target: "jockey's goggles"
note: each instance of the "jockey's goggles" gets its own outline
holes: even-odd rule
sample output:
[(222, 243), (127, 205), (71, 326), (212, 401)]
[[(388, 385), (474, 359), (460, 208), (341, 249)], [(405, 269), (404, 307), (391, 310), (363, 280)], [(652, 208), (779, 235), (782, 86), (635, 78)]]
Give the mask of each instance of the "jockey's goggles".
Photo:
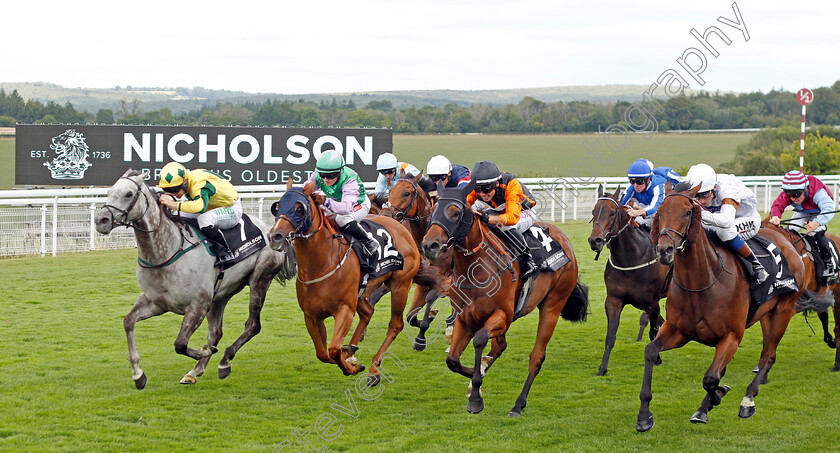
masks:
[(711, 195), (713, 191), (711, 190), (707, 191), (706, 191), (698, 193), (695, 196), (696, 199), (704, 199), (709, 197), (709, 195)]
[(323, 179), (334, 179), (339, 177), (341, 173), (340, 171), (336, 172), (319, 172), (319, 176)]
[(436, 183), (445, 179), (448, 178), (448, 174), (443, 174), (445, 175), (429, 175), (429, 179)]
[(481, 193), (489, 193), (493, 191), (496, 187), (495, 183), (490, 185), (486, 185), (478, 186), (475, 187), (476, 192)]
[(801, 196), (804, 192), (802, 189), (798, 189), (794, 190), (785, 190), (784, 192), (791, 198), (797, 198)]
[(164, 192), (172, 194), (176, 193), (181, 190), (181, 186), (175, 186), (171, 187), (165, 187), (161, 188)]
[(394, 174), (396, 171), (395, 167), (391, 169), (380, 170), (379, 172), (380, 174), (385, 175)]
[(640, 185), (642, 184), (646, 184), (648, 178), (644, 177), (632, 177), (628, 179), (631, 184), (636, 184)]

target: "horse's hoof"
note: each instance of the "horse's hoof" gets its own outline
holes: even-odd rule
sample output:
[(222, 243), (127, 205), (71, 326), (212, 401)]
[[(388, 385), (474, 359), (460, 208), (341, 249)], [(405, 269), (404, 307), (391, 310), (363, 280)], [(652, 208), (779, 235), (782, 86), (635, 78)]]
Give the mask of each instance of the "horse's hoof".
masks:
[(181, 379), (180, 384), (191, 385), (196, 383), (196, 378), (189, 374), (187, 374)]
[(378, 374), (376, 375), (368, 375), (367, 380), (367, 386), (370, 387), (375, 387), (379, 384), (381, 380), (381, 376)]
[(605, 369), (599, 369), (596, 374), (596, 376), (605, 376), (607, 374), (607, 370)]
[(224, 379), (230, 375), (231, 373), (231, 366), (223, 367), (220, 366), (218, 370), (219, 379)]
[(654, 424), (654, 419), (652, 414), (646, 419), (637, 421), (636, 428), (637, 432), (646, 432), (653, 428)]
[(835, 363), (835, 364), (831, 371), (836, 372), (840, 371), (840, 363)]
[(690, 419), (691, 424), (692, 423), (699, 423), (706, 424), (708, 420), (708, 414), (704, 412), (698, 411), (694, 413)]
[(358, 372), (362, 372), (366, 369), (364, 365), (359, 365), (359, 369)]
[(354, 355), (359, 349), (359, 345), (343, 345), (341, 349), (347, 351), (351, 354), (349, 355)]
[(479, 399), (478, 401), (472, 401), (468, 402), (467, 407), (467, 411), (472, 414), (477, 414), (481, 412), (484, 408), (484, 406), (483, 399)]
[(521, 413), (515, 410), (511, 410), (508, 415), (509, 417), (513, 418), (517, 418), (521, 416)]
[(754, 373), (758, 373), (760, 367), (758, 366), (760, 365), (756, 365), (752, 371)]
[(413, 343), (413, 349), (419, 352), (424, 351), (426, 347), (426, 346), (425, 342), (422, 342), (417, 339), (415, 339)]
[(660, 356), (658, 354), (654, 363), (655, 366), (658, 366), (662, 364), (662, 360)]
[(451, 347), (449, 346), (448, 345), (444, 352), (447, 354), (451, 353), (450, 352)]
[(140, 390), (144, 389), (147, 383), (147, 377), (144, 371), (141, 376), (138, 379), (134, 380), (135, 385), (138, 390)]
[(834, 339), (835, 338), (827, 337), (823, 339), (824, 340), (828, 347), (832, 349), (835, 349), (836, 347), (836, 343)]
[(746, 419), (754, 415), (756, 410), (755, 411), (755, 406), (740, 406), (738, 417)]

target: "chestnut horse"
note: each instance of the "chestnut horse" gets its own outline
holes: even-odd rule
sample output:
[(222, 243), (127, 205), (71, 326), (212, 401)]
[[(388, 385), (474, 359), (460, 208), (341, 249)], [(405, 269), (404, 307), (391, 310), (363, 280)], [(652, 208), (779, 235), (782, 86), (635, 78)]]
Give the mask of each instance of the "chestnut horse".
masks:
[[(476, 220), (465, 199), (475, 186), (475, 180), (460, 188), (445, 188), (438, 183), (440, 198), (432, 214), (432, 224), (422, 242), (424, 254), (431, 260), (450, 247), (455, 247), (452, 298), (458, 312), (454, 325), (451, 348), (446, 361), (449, 369), (471, 379), (472, 387), (466, 411), (478, 414), (485, 407), (480, 391), (485, 369), (490, 367), (507, 347), (505, 335), (514, 319), (515, 303), (524, 281), (521, 277), (518, 261), (512, 257), (498, 238), (490, 232), (488, 226)], [(578, 267), (571, 244), (566, 236), (556, 226), (537, 223), (531, 228), (547, 227), (551, 236), (562, 246), (571, 261), (555, 272), (543, 272), (536, 275), (527, 304), (521, 312), (522, 317), (539, 308), (539, 321), (535, 344), (530, 356), (529, 371), (524, 387), (509, 415), (518, 417), (526, 405), (528, 393), (545, 359), (546, 346), (552, 335), (560, 315), (571, 321), (585, 321), (588, 308), (587, 288), (578, 282)], [(460, 357), (471, 339), (475, 350), (475, 365), (472, 369), (461, 364)], [(482, 366), (482, 356), (487, 343), (493, 339), (486, 368)]]
[[(650, 430), (655, 424), (649, 406), (652, 398), (651, 381), (654, 364), (659, 352), (681, 347), (692, 340), (715, 348), (714, 360), (702, 378), (706, 395), (697, 411), (690, 419), (693, 423), (706, 423), (709, 411), (718, 405), (730, 388), (719, 384), (743, 337), (746, 328), (763, 318), (767, 318), (768, 326), (757, 373), (747, 389), (739, 410), (739, 416), (746, 419), (755, 413), (754, 398), (776, 359), (776, 349), (796, 309), (796, 303), (804, 288), (774, 297), (762, 304), (750, 320), (750, 280), (746, 270), (735, 253), (726, 244), (713, 245), (704, 232), (701, 223), (701, 206), (693, 199), (701, 186), (688, 189), (688, 184), (682, 182), (673, 190), (666, 186), (666, 195), (653, 221), (651, 236), (656, 243), (663, 264), (674, 264), (674, 273), (666, 301), (666, 319), (655, 339), (646, 346), (644, 376), (640, 398), (641, 402), (636, 429), (641, 432)], [(759, 233), (775, 244), (785, 256), (789, 267), (797, 282), (802, 284), (805, 274), (804, 265), (790, 242), (779, 232), (763, 229)]]
[(604, 272), (606, 291), (605, 309), (608, 322), (604, 353), (597, 375), (602, 376), (606, 374), (610, 355), (615, 343), (622, 310), (628, 304), (643, 311), (649, 319), (658, 320), (650, 324), (649, 339), (654, 339), (663, 320), (660, 314), (659, 300), (666, 294), (670, 266), (659, 263), (655, 246), (648, 233), (635, 224), (627, 212), (619, 203), (620, 188), (611, 195), (604, 195), (603, 186), (598, 186), (598, 199), (593, 209), (593, 227), (589, 239), (590, 248), (596, 252), (602, 251), (604, 246), (608, 247), (611, 253)]
[[(356, 374), (364, 369), (353, 356), (375, 309), (369, 302), (370, 294), (383, 283), (391, 290), (391, 318), (385, 339), (372, 360), (373, 366), (367, 381), (370, 386), (378, 384), (380, 377), (378, 366), (381, 358), (403, 327), (402, 317), (411, 284), (420, 266), (420, 255), (405, 227), (393, 219), (380, 216), (367, 218), (387, 229), (394, 241), (379, 252), (387, 256), (397, 251), (403, 256), (403, 269), (389, 272), (367, 282), (364, 293), (358, 294), (362, 275), (359, 259), (343, 236), (336, 232), (336, 225), (321, 211), (322, 196), (313, 194), (313, 186), (310, 182), (302, 188), (290, 186), (280, 201), (281, 210), (275, 212), (276, 220), (268, 235), (271, 248), (284, 252), (293, 244), (298, 266), (296, 286), (298, 302), (303, 312), (307, 330), (314, 343), (316, 355), (322, 362), (336, 364), (345, 375)], [(341, 346), (358, 311), (359, 322), (348, 346)], [(328, 345), (324, 319), (331, 316), (335, 319), (333, 335)]]
[[(822, 325), (824, 337), (824, 341), (830, 348), (835, 349), (835, 361), (832, 371), (840, 371), (840, 291), (837, 291), (840, 284), (835, 284), (824, 286), (818, 285), (815, 273), (814, 260), (820, 258), (815, 250), (808, 251), (804, 238), (800, 233), (786, 228), (782, 228), (769, 224), (766, 218), (761, 225), (767, 228), (779, 232), (789, 240), (803, 259), (803, 260), (806, 272), (805, 281), (805, 288), (810, 291), (831, 296), (834, 301), (833, 309), (835, 325), (833, 338), (829, 331), (828, 324), (828, 310), (820, 311), (818, 315)], [(840, 249), (840, 237), (826, 232), (826, 236)], [(765, 330), (765, 325), (762, 321), (762, 329)]]
[[(433, 205), (419, 184), (423, 174), (407, 179), (403, 170), (401, 170), (401, 177), (390, 191), (387, 207), (383, 207), (380, 215), (392, 217), (407, 227), (418, 249), (421, 250), (423, 237), (428, 229)], [(431, 264), (432, 268), (439, 273), (440, 285), (419, 285), (415, 291), (405, 320), (413, 327), (419, 328), (413, 344), (414, 349), (420, 351), (424, 350), (427, 344), (425, 334), (434, 318), (432, 311), (435, 301), (442, 297), (449, 297), (452, 271), (452, 249), (440, 254)], [(417, 313), (425, 303), (426, 307), (422, 321), (418, 321)], [(451, 320), (447, 320), (447, 324), (451, 325), (454, 320), (454, 315)]]

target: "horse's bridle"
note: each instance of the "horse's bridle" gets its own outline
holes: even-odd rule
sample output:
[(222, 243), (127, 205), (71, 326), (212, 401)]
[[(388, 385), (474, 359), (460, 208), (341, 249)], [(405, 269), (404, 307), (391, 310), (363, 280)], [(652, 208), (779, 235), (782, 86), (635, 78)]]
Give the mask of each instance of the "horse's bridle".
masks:
[[(615, 233), (612, 232), (615, 227), (618, 220), (618, 216), (615, 216), (606, 229), (599, 223), (594, 222), (596, 218), (600, 219), (603, 208), (603, 204), (599, 209), (597, 216), (593, 216), (593, 221), (603, 232), (604, 246), (608, 246), (612, 238), (616, 237), (632, 224), (632, 218), (621, 228)], [(614, 199), (610, 197), (600, 197), (595, 201), (608, 200), (615, 204), (618, 209), (621, 209), (621, 205)]]
[[(394, 219), (401, 222), (403, 219), (411, 221), (418, 221), (431, 217), (431, 211), (427, 214), (422, 216), (418, 214), (412, 217), (407, 216), (408, 211), (414, 206), (418, 198), (419, 188), (417, 184), (411, 179), (403, 179), (410, 183), (414, 189), (413, 196), (408, 206), (404, 209), (396, 208), (392, 204), (388, 203), (387, 209), (391, 212)], [(424, 202), (424, 208), (426, 205), (425, 200)], [(419, 211), (419, 205), (418, 205), (417, 211)]]
[[(113, 225), (118, 226), (123, 226), (131, 228), (144, 233), (153, 233), (157, 228), (150, 230), (145, 230), (134, 225), (135, 220), (128, 220), (129, 212), (133, 209), (139, 198), (142, 191), (141, 185), (131, 177), (123, 176), (119, 179), (126, 179), (134, 183), (137, 189), (134, 196), (127, 209), (122, 209), (116, 206), (107, 203), (102, 207), (108, 210), (111, 216)], [(151, 205), (147, 197), (144, 192), (143, 196), (147, 198), (146, 203), (146, 207), (142, 213), (136, 218), (143, 218)], [(118, 221), (114, 211), (123, 215), (122, 221)], [(159, 228), (160, 223), (159, 221), (158, 226)]]

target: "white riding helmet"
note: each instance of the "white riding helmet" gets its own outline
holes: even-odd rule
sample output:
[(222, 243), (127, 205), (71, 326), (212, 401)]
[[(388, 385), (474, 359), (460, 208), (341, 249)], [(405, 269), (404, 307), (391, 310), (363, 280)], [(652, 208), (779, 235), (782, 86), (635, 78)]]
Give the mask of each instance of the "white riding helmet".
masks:
[(398, 161), (395, 155), (391, 153), (384, 153), (378, 157), (377, 161), (376, 166), (377, 171), (387, 170), (391, 169), (395, 169), (398, 165)]
[(706, 192), (714, 189), (717, 182), (717, 176), (715, 170), (710, 166), (706, 164), (696, 164), (689, 168), (684, 180), (688, 181), (691, 187), (696, 187), (699, 183), (700, 187), (698, 193)]
[(446, 175), (452, 170), (452, 166), (449, 160), (445, 156), (441, 155), (436, 155), (430, 159), (426, 167), (426, 174), (430, 176), (433, 175)]

